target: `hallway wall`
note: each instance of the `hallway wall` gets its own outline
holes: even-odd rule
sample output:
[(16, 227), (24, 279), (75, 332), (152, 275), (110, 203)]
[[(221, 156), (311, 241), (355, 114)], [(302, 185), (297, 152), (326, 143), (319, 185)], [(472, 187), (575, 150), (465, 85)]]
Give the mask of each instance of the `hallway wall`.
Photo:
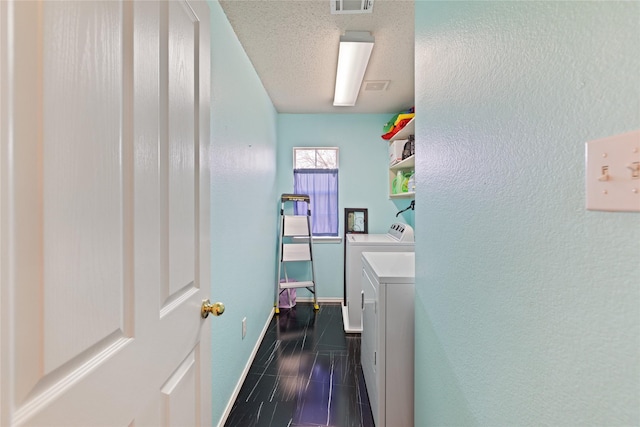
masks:
[[(211, 14), (212, 102), (211, 122), (212, 134), (212, 269), (211, 300), (224, 302), (227, 308), (223, 316), (206, 320), (213, 323), (213, 419), (216, 424), (221, 417), (271, 311), (274, 292), (275, 226), (277, 222), (275, 205), (276, 151), (276, 112), (261, 82), (238, 40), (218, 2), (210, 1)], [(242, 340), (241, 327), (243, 317), (247, 317), (247, 336)]]
[(416, 392), (416, 425), (636, 425), (640, 423), (640, 214), (585, 211), (584, 187), (584, 141), (640, 129), (640, 2), (446, 2), (416, 1), (416, 141), (418, 188), (416, 218)]

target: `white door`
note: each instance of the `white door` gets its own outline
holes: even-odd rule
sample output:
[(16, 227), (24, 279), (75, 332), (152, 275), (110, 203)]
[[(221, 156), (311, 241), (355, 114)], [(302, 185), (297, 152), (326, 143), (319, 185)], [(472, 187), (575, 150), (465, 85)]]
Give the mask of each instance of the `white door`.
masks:
[(0, 305), (0, 425), (115, 426), (194, 426), (211, 424), (210, 319), (200, 318), (201, 300), (210, 297), (208, 136), (209, 132), (209, 11), (206, 2), (16, 1), (0, 1)]

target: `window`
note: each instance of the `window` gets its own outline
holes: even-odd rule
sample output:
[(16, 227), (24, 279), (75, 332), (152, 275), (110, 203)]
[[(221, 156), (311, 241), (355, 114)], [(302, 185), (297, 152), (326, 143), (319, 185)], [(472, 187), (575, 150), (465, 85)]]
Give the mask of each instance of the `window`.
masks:
[[(306, 194), (310, 196), (312, 231), (313, 236), (338, 236), (338, 147), (297, 147), (293, 149), (294, 166), (294, 194)], [(306, 203), (296, 203), (295, 214), (306, 214)]]

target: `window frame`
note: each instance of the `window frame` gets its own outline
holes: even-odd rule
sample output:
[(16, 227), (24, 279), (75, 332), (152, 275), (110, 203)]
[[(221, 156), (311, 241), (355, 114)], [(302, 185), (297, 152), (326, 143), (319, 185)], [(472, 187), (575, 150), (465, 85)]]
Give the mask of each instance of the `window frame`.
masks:
[[(340, 148), (336, 146), (294, 146), (292, 152), (292, 171), (295, 176), (295, 170), (298, 169), (302, 170), (306, 169), (325, 170), (330, 170), (335, 169), (339, 172)], [(331, 150), (335, 151), (336, 161), (335, 167), (329, 168), (296, 168), (296, 150)], [(340, 235), (340, 217), (338, 214), (337, 220), (338, 222), (336, 235), (326, 236), (313, 236), (313, 242), (334, 243), (341, 243), (342, 239)], [(336, 202), (338, 206), (338, 213), (340, 201), (339, 198), (339, 187)]]
[[(292, 161), (293, 165), (293, 170), (298, 169), (317, 169), (321, 170), (326, 169), (335, 169), (339, 170), (339, 147), (333, 146), (329, 147), (325, 146), (315, 146), (307, 147), (301, 146), (293, 147), (293, 157)], [(336, 154), (336, 164), (335, 168), (320, 168), (316, 167), (312, 168), (296, 168), (296, 150), (334, 150)]]

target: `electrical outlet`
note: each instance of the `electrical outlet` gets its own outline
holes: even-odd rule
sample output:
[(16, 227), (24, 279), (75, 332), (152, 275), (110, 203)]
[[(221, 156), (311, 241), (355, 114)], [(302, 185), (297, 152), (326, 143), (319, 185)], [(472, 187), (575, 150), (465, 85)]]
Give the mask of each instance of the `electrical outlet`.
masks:
[(246, 327), (246, 318), (245, 316), (242, 320), (242, 339), (244, 339), (246, 335), (247, 328)]

